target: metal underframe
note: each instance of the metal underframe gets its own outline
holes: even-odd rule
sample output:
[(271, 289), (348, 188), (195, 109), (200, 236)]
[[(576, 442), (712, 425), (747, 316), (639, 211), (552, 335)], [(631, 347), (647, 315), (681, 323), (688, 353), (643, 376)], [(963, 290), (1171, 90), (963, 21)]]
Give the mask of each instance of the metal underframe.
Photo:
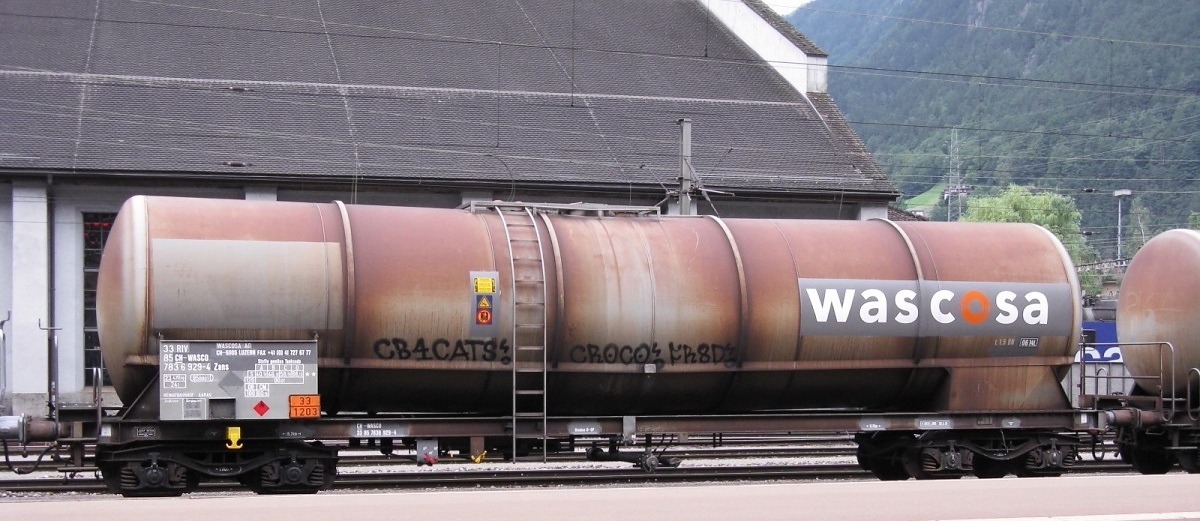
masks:
[[(1073, 410), (1016, 412), (1008, 411), (986, 411), (970, 413), (895, 413), (869, 414), (828, 412), (742, 415), (548, 417), (545, 426), (546, 437), (564, 439), (576, 436), (629, 438), (646, 435), (686, 434), (691, 435), (752, 433), (757, 434), (886, 432), (1038, 431), (1075, 431), (1093, 428), (1095, 417)], [(246, 440), (340, 440), (345, 439), (511, 437), (509, 416), (473, 417), (430, 416), (426, 417), (346, 416), (310, 421), (256, 421), (162, 422), (154, 420), (124, 420), (113, 424), (108, 436), (101, 436), (100, 444), (116, 444), (187, 439), (220, 441), (224, 439), (224, 426), (236, 424), (242, 428), (242, 438)], [(521, 434), (534, 439), (542, 435), (542, 429), (535, 425), (523, 425)]]

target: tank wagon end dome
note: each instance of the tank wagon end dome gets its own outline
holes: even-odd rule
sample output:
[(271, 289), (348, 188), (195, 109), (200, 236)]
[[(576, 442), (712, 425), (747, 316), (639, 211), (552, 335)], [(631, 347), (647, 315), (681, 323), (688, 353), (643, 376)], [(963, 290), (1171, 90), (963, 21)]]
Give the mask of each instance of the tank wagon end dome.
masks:
[(1188, 370), (1200, 366), (1200, 285), (1200, 231), (1177, 229), (1162, 233), (1147, 242), (1133, 257), (1122, 280), (1116, 313), (1118, 339), (1123, 344), (1169, 342), (1174, 348), (1174, 361), (1164, 352), (1160, 360), (1160, 349), (1155, 346), (1124, 346), (1121, 354), (1130, 373), (1139, 378), (1139, 386), (1152, 393), (1159, 393), (1156, 376), (1165, 372), (1165, 391), (1183, 392), (1188, 384)]
[[(123, 382), (130, 378), (125, 363), (125, 356), (108, 355), (113, 352), (123, 355), (142, 354), (147, 333), (148, 310), (147, 303), (148, 268), (147, 197), (136, 196), (123, 203), (107, 238), (98, 273), (96, 310), (99, 340), (105, 351), (105, 365), (112, 382)], [(126, 386), (116, 385), (117, 393), (126, 404), (136, 396)]]

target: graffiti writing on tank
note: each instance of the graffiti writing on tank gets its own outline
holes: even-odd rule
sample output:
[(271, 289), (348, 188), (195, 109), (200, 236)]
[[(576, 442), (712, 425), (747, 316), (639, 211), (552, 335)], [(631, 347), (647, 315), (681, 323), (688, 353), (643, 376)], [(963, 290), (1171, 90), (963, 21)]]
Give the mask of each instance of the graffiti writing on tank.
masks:
[(636, 346), (612, 344), (601, 346), (594, 344), (574, 345), (567, 354), (567, 359), (572, 363), (637, 365), (652, 364), (660, 366), (690, 364), (701, 364), (722, 365), (733, 368), (738, 362), (738, 347), (732, 344), (701, 343), (695, 346), (687, 344), (670, 342), (665, 347), (655, 343), (642, 343)]
[(461, 339), (453, 341), (441, 338), (428, 341), (424, 338), (418, 338), (413, 341), (399, 338), (380, 338), (373, 343), (373, 351), (379, 359), (388, 360), (438, 361), (498, 362), (507, 365), (512, 362), (511, 350), (507, 339)]

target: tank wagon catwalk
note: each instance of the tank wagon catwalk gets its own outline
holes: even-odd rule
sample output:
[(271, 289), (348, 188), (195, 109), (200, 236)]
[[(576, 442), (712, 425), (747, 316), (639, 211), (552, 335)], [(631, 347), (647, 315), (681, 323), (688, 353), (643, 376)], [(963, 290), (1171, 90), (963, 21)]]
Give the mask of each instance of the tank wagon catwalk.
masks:
[[(139, 495), (184, 493), (208, 477), (234, 477), (259, 492), (311, 492), (331, 485), (338, 453), (321, 442), (340, 441), (415, 450), (420, 462), (433, 464), (448, 451), (513, 457), (571, 447), (581, 437), (610, 440), (588, 452), (590, 458), (629, 461), (650, 470), (662, 462), (649, 449), (654, 439), (741, 433), (854, 433), (861, 465), (882, 479), (1060, 474), (1076, 460), (1080, 434), (1103, 428), (1101, 410), (1074, 408), (1060, 384), (1079, 347), (1081, 291), (1063, 246), (1042, 227), (1015, 224), (766, 220), (661, 216), (656, 208), (480, 202), (459, 210), (135, 196), (116, 218), (101, 264), (97, 307), (104, 360), (124, 407), (118, 410), (58, 407), (49, 418), (8, 417), (0, 421), (0, 437), (22, 441), (56, 439), (72, 448), (76, 468), (98, 467), (114, 492)], [(84, 459), (84, 446), (95, 446), (95, 460)]]

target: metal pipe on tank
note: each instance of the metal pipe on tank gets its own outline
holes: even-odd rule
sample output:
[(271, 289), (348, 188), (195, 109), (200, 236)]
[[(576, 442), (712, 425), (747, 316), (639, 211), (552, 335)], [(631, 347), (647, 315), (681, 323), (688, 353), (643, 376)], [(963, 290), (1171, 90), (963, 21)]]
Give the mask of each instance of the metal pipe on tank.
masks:
[(11, 319), (13, 313), (9, 310), (5, 319), (0, 320), (0, 411), (6, 410), (6, 403), (8, 399), (7, 386), (9, 363), (8, 365), (7, 339), (4, 331), (4, 327)]
[(39, 329), (47, 332), (47, 397), (48, 413), (57, 419), (57, 408), (59, 401), (59, 358), (58, 338), (55, 332), (62, 329), (48, 326), (42, 326), (39, 319), (38, 324)]

